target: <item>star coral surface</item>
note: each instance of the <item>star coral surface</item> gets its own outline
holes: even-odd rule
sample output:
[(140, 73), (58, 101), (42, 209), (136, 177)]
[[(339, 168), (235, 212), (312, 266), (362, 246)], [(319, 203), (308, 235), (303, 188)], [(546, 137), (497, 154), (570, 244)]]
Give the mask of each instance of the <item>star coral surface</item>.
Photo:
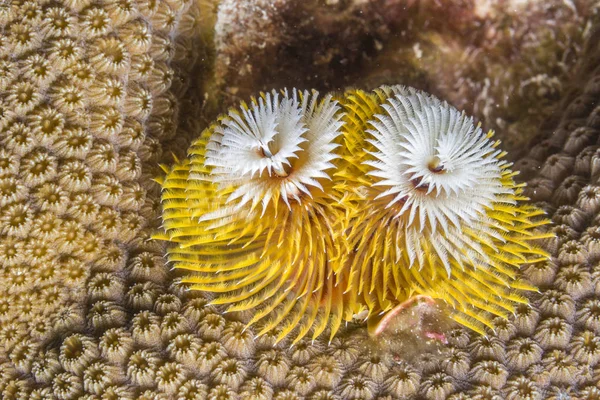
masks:
[[(201, 104), (188, 108), (189, 97), (181, 100), (190, 79), (190, 30), (198, 25), (193, 13), (182, 13), (181, 3), (127, 1), (3, 2), (1, 7), (0, 64), (0, 206), (25, 203), (27, 237), (1, 234), (2, 285), (0, 297), (0, 397), (6, 399), (172, 399), (266, 399), (281, 398), (332, 399), (352, 398), (393, 399), (463, 399), (482, 398), (531, 399), (598, 398), (598, 338), (600, 331), (598, 219), (598, 171), (599, 87), (597, 22), (584, 34), (591, 37), (576, 69), (570, 63), (562, 67), (573, 80), (560, 91), (560, 106), (532, 144), (523, 148), (530, 153), (518, 162), (519, 178), (529, 183), (524, 192), (553, 218), (555, 237), (544, 240), (543, 247), (553, 255), (551, 261), (524, 266), (523, 275), (541, 291), (528, 294), (531, 306), (520, 305), (508, 319), (495, 318), (486, 338), (457, 328), (445, 332), (449, 344), (432, 353), (423, 351), (413, 356), (387, 348), (382, 355), (379, 346), (385, 339), (369, 340), (363, 327), (342, 326), (330, 344), (324, 335), (313, 341), (302, 339), (294, 346), (285, 338), (276, 344), (277, 328), (255, 339), (252, 327), (239, 336), (239, 327), (248, 320), (206, 305), (209, 300), (169, 284), (171, 275), (163, 260), (164, 248), (148, 240), (160, 211), (160, 193), (152, 183), (158, 162), (171, 162), (169, 151), (187, 150), (186, 132), (197, 138), (203, 127), (183, 124), (180, 110), (195, 110), (188, 115), (196, 117)], [(121, 130), (102, 129), (99, 116), (85, 106), (90, 69), (81, 64), (71, 68), (66, 80), (60, 51), (74, 44), (85, 53), (91, 36), (117, 36), (142, 55), (121, 67), (128, 75), (127, 89), (145, 99), (149, 86), (134, 84), (153, 71), (152, 97), (157, 87), (166, 88), (165, 96), (153, 97), (151, 122), (134, 121), (147, 114), (147, 106), (118, 108), (127, 114)], [(131, 171), (129, 182), (139, 183), (145, 193), (140, 207), (132, 209), (121, 228), (137, 230), (136, 240), (104, 239), (93, 217), (98, 212), (90, 193), (73, 195), (66, 187), (74, 181), (88, 185), (84, 167), (69, 169), (85, 172), (78, 177), (62, 174), (62, 158), (85, 159), (93, 143), (101, 140), (132, 149), (142, 162), (132, 169), (117, 167), (116, 171)], [(57, 158), (60, 177), (32, 186), (20, 170), (20, 160), (36, 149)], [(123, 283), (122, 292), (107, 299), (88, 301), (88, 279), (99, 271), (117, 275), (107, 284)], [(60, 116), (43, 125), (36, 115), (57, 115), (95, 121), (89, 129), (71, 129)], [(14, 116), (32, 105), (12, 105), (21, 95), (25, 103), (36, 98), (52, 109), (47, 114), (33, 110), (31, 119)], [(46, 258), (40, 238), (51, 244), (51, 253), (60, 255), (58, 262), (29, 262)], [(570, 344), (559, 341), (565, 324), (572, 327)], [(141, 17), (126, 28), (116, 29), (133, 14)], [(127, 204), (137, 204), (141, 197), (129, 194)], [(543, 24), (551, 32), (563, 29), (557, 24)], [(547, 175), (541, 177), (538, 167), (548, 163)], [(101, 212), (106, 216), (121, 208), (111, 206)], [(95, 257), (98, 242), (108, 246)], [(487, 90), (476, 91), (493, 104)], [(163, 38), (175, 39), (175, 52)], [(240, 386), (236, 386), (240, 371), (246, 374)], [(560, 173), (551, 172), (559, 157)], [(585, 254), (582, 264), (569, 261)], [(103, 286), (95, 279), (94, 294)], [(452, 84), (460, 86), (461, 79), (448, 79)], [(232, 374), (220, 374), (226, 364)], [(467, 103), (470, 95), (456, 94)], [(316, 379), (306, 379), (307, 368)], [(136, 157), (127, 152), (127, 164)], [(556, 326), (560, 335), (554, 336), (551, 327)], [(508, 38), (513, 29), (501, 30)], [(114, 96), (99, 102), (110, 104)], [(163, 36), (162, 25), (171, 30)], [(168, 139), (177, 128), (175, 140)], [(126, 104), (145, 104), (136, 100)]]

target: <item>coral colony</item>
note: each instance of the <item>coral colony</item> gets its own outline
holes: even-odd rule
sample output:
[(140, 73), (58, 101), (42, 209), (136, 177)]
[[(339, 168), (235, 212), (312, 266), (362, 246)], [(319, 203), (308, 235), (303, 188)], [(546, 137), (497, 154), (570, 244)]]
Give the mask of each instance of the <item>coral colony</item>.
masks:
[[(0, 399), (376, 400), (410, 399), (600, 399), (600, 69), (597, 18), (586, 29), (579, 2), (531, 2), (524, 13), (498, 14), (495, 22), (486, 17), (475, 35), (466, 35), (477, 47), (455, 40), (464, 30), (452, 32), (433, 23), (416, 1), (443, 58), (414, 59), (428, 86), (461, 109), (474, 102), (473, 114), (490, 126), (496, 123), (508, 142), (516, 131), (524, 141), (536, 137), (513, 168), (521, 171), (524, 195), (544, 209), (554, 224), (540, 246), (552, 254), (551, 260), (526, 264), (521, 269), (526, 280), (540, 289), (527, 295), (530, 304), (517, 303), (509, 318), (493, 317), (484, 337), (462, 326), (430, 326), (439, 329), (448, 343), (428, 352), (418, 345), (412, 355), (378, 347), (392, 336), (403, 339), (397, 321), (414, 323), (414, 311), (445, 303), (435, 293), (425, 293), (432, 272), (416, 253), (407, 277), (380, 261), (378, 272), (368, 253), (388, 248), (386, 256), (396, 247), (376, 245), (389, 239), (369, 214), (397, 212), (403, 196), (386, 208), (404, 189), (384, 182), (386, 148), (376, 143), (392, 134), (376, 126), (404, 105), (391, 98), (403, 94), (387, 87), (373, 92), (354, 91), (334, 97), (290, 92), (261, 96), (265, 112), (270, 108), (288, 111), (290, 139), (302, 150), (264, 142), (257, 158), (272, 158), (262, 176), (294, 183), (278, 191), (273, 185), (251, 190), (260, 179), (228, 180), (232, 175), (215, 161), (236, 145), (223, 139), (238, 128), (251, 127), (245, 117), (263, 118), (253, 111), (260, 99), (207, 130), (192, 150), (200, 155), (184, 154), (205, 127), (211, 108), (228, 101), (209, 88), (215, 81), (209, 53), (216, 51), (218, 58), (232, 63), (216, 72), (228, 78), (217, 91), (243, 97), (272, 82), (244, 74), (248, 66), (276, 77), (278, 69), (287, 77), (273, 82), (290, 82), (289, 65), (302, 85), (372, 87), (385, 80), (422, 84), (404, 57), (394, 61), (388, 56), (398, 50), (389, 40), (377, 58), (346, 76), (322, 54), (363, 54), (364, 21), (368, 34), (383, 27), (374, 1), (294, 2), (312, 9), (309, 14), (272, 7), (273, 1), (220, 1), (217, 28), (206, 9), (200, 10), (203, 0), (0, 0)], [(238, 218), (248, 221), (253, 241), (243, 235), (230, 240), (241, 252), (255, 253), (266, 240), (272, 268), (218, 283), (206, 272), (181, 269), (170, 273), (167, 258), (176, 256), (178, 243), (150, 239), (160, 229), (162, 187), (151, 180), (160, 174), (159, 163), (171, 163), (174, 151), (180, 159), (189, 158), (168, 171), (171, 178), (180, 172), (180, 186), (212, 187), (220, 210), (194, 210), (193, 223), (210, 229), (210, 235), (233, 236)], [(295, 50), (273, 64), (273, 46), (256, 46), (260, 38), (306, 41), (305, 24), (288, 23), (328, 8), (343, 19), (335, 25), (321, 25), (339, 39), (309, 49), (319, 57), (317, 80), (313, 63)], [(441, 156), (412, 171), (415, 191), (426, 196), (425, 184), (445, 190), (440, 180), (450, 166)], [(451, 261), (462, 253), (445, 253), (463, 301), (481, 319), (495, 315), (479, 309), (468, 284), (478, 286), (477, 276), (464, 282), (473, 269), (468, 260), (464, 274)], [(188, 258), (194, 268), (225, 262), (216, 255), (223, 247), (190, 246)], [(269, 221), (286, 215), (303, 228), (293, 233), (272, 230)], [(174, 282), (176, 271), (205, 280), (197, 284), (207, 290), (187, 290)], [(462, 311), (460, 300), (447, 300), (441, 311), (481, 326)], [(457, 229), (449, 222), (445, 231), (436, 215), (440, 245)], [(227, 43), (228, 49), (200, 39), (216, 29), (217, 43)], [(395, 279), (406, 279), (415, 289), (398, 292)], [(206, 175), (208, 180), (187, 180), (186, 171), (193, 162), (196, 177)], [(347, 7), (364, 7), (373, 10), (358, 19)], [(372, 229), (373, 244), (363, 240), (358, 226)], [(223, 308), (256, 305), (250, 311), (223, 313)], [(227, 251), (222, 257), (238, 266), (241, 258)], [(440, 259), (435, 272), (440, 280), (448, 272)], [(225, 282), (240, 288), (222, 292), (213, 289)], [(305, 166), (309, 150), (324, 153)], [(260, 312), (268, 313), (251, 327), (246, 324)], [(327, 77), (344, 76), (340, 85), (332, 85)], [(314, 137), (309, 130), (327, 130), (330, 133)], [(511, 284), (515, 282), (498, 271), (493, 274)], [(349, 22), (360, 35), (347, 36)], [(420, 209), (416, 208), (412, 224), (420, 223)], [(260, 335), (261, 330), (280, 319), (281, 323)], [(326, 265), (317, 250), (327, 248)], [(262, 192), (274, 194), (263, 206)], [(417, 166), (398, 164), (398, 172)], [(343, 319), (332, 340), (330, 330)], [(287, 11), (292, 20), (272, 14)], [(532, 123), (553, 115), (540, 127)], [(426, 341), (415, 335), (409, 345)], [(191, 251), (208, 250), (200, 259)], [(548, 108), (548, 99), (562, 107)]]
[(382, 332), (390, 316), (409, 306), (416, 298), (446, 303), (453, 319), (479, 333), (492, 326), (492, 319), (514, 313), (518, 304), (528, 304), (523, 292), (537, 289), (518, 278), (519, 266), (548, 260), (548, 254), (537, 246), (536, 240), (553, 236), (538, 229), (548, 223), (543, 211), (527, 203), (522, 186), (513, 181), (514, 174), (495, 141), (458, 110), (428, 94), (408, 87), (394, 86), (367, 92), (355, 89), (337, 98), (309, 92), (288, 91), (267, 93), (227, 113), (202, 133), (189, 149), (189, 158), (165, 170), (162, 193), (164, 232), (156, 236), (177, 244), (169, 249), (168, 258), (175, 268), (187, 272), (180, 280), (194, 289), (213, 293), (212, 304), (229, 304), (228, 311), (253, 310), (248, 326), (261, 321), (259, 335), (278, 328), (277, 341), (292, 333), (295, 343), (309, 333), (315, 339), (328, 328), (331, 340), (343, 322), (366, 316), (373, 335)]

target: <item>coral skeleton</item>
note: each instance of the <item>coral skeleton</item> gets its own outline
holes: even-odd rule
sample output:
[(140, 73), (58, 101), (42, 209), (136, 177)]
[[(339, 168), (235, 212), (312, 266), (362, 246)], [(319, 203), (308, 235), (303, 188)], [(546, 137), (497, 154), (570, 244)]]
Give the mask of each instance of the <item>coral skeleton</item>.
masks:
[[(330, 95), (320, 99), (317, 92), (267, 93), (225, 114), (190, 146), (189, 159), (165, 169), (167, 176), (159, 181), (163, 186), (163, 232), (155, 237), (177, 243), (169, 251), (169, 259), (176, 269), (191, 271), (180, 280), (192, 289), (215, 293), (212, 304), (230, 304), (228, 311), (245, 311), (258, 307), (247, 325), (262, 321), (259, 336), (279, 326), (278, 341), (295, 330), (294, 344), (312, 330), (313, 340), (329, 326), (331, 339), (343, 322), (365, 314), (375, 335), (384, 330), (391, 318), (419, 298), (448, 302), (454, 320), (482, 334), (495, 316), (507, 317), (517, 303), (528, 303), (522, 292), (537, 289), (517, 277), (519, 265), (547, 260), (548, 256), (534, 241), (551, 236), (540, 228), (548, 222), (543, 211), (526, 203), (522, 187), (513, 181), (514, 174), (494, 141), (462, 113), (430, 95), (411, 88), (396, 86), (380, 88), (372, 92), (352, 91), (340, 97), (339, 103)], [(439, 332), (424, 332), (425, 336), (445, 339)]]

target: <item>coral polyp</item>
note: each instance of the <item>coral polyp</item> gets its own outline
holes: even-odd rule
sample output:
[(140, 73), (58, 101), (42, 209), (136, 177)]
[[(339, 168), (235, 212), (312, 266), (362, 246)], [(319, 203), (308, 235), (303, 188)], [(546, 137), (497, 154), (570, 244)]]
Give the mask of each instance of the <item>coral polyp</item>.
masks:
[(291, 94), (267, 93), (236, 110), (232, 110), (217, 123), (206, 130), (191, 146), (188, 159), (170, 168), (163, 182), (163, 217), (165, 233), (157, 237), (179, 244), (169, 251), (169, 259), (177, 269), (191, 271), (180, 280), (191, 288), (214, 293), (213, 304), (230, 304), (228, 311), (255, 310), (250, 324), (261, 321), (260, 334), (283, 325), (279, 340), (297, 328), (297, 341), (314, 327), (313, 336), (317, 336), (329, 326), (333, 335), (343, 320), (350, 320), (353, 312), (345, 307), (335, 265), (345, 252), (340, 237), (345, 212), (331, 181), (337, 139), (341, 132), (341, 108), (331, 96), (319, 98), (317, 93), (295, 92)]
[(520, 265), (548, 259), (547, 253), (536, 246), (535, 240), (549, 236), (538, 228), (548, 223), (542, 211), (526, 203), (527, 198), (522, 194), (523, 186), (514, 182), (510, 164), (502, 160), (504, 153), (498, 149), (499, 142), (491, 140), (492, 132), (486, 134), (467, 117), (452, 107), (428, 94), (409, 88), (396, 86), (381, 88), (370, 93), (358, 90), (347, 93), (344, 104), (346, 110), (344, 167), (336, 174), (345, 180), (339, 185), (354, 190), (357, 211), (349, 222), (348, 241), (354, 255), (344, 267), (349, 274), (346, 291), (357, 296), (357, 302), (365, 302), (374, 320), (415, 296), (426, 296), (446, 302), (453, 308), (452, 318), (481, 334), (494, 316), (507, 317), (517, 303), (528, 303), (521, 290), (536, 290), (533, 286), (519, 279), (517, 273)]
[(392, 318), (418, 299), (448, 303), (453, 319), (481, 334), (497, 315), (506, 318), (518, 303), (528, 303), (523, 291), (537, 289), (517, 277), (520, 265), (548, 259), (548, 255), (534, 241), (549, 236), (539, 228), (548, 223), (542, 211), (526, 203), (522, 185), (516, 183), (497, 141), (462, 113), (430, 95), (411, 88), (393, 86), (366, 92), (358, 90), (347, 92), (336, 101), (331, 95), (321, 97), (315, 92), (271, 92), (231, 110), (201, 134), (188, 151), (189, 158), (167, 169), (163, 179), (163, 232), (155, 237), (175, 243), (167, 255), (174, 268), (185, 272), (180, 281), (192, 289), (213, 293), (212, 304), (229, 304), (227, 311), (252, 311), (248, 324), (259, 324), (258, 335), (277, 329), (277, 341), (294, 332), (294, 343), (311, 332), (313, 339), (328, 329), (331, 338), (343, 322), (367, 315), (372, 334), (380, 334)]

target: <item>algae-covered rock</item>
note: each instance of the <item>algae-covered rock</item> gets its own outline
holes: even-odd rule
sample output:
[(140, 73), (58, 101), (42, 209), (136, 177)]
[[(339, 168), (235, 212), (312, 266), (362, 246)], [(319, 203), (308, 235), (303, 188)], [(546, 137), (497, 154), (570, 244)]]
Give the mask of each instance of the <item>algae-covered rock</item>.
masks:
[(216, 83), (223, 91), (228, 105), (257, 91), (286, 86), (324, 90), (340, 90), (350, 87), (374, 88), (384, 84), (405, 84), (429, 91), (479, 119), (487, 128), (496, 130), (508, 150), (515, 149), (514, 157), (541, 123), (550, 118), (570, 79), (573, 65), (577, 61), (593, 13), (591, 2), (535, 1), (488, 2), (484, 1), (413, 1), (391, 0), (356, 1), (348, 0), (326, 1), (250, 1), (241, 3), (227, 0), (220, 4), (216, 30)]

